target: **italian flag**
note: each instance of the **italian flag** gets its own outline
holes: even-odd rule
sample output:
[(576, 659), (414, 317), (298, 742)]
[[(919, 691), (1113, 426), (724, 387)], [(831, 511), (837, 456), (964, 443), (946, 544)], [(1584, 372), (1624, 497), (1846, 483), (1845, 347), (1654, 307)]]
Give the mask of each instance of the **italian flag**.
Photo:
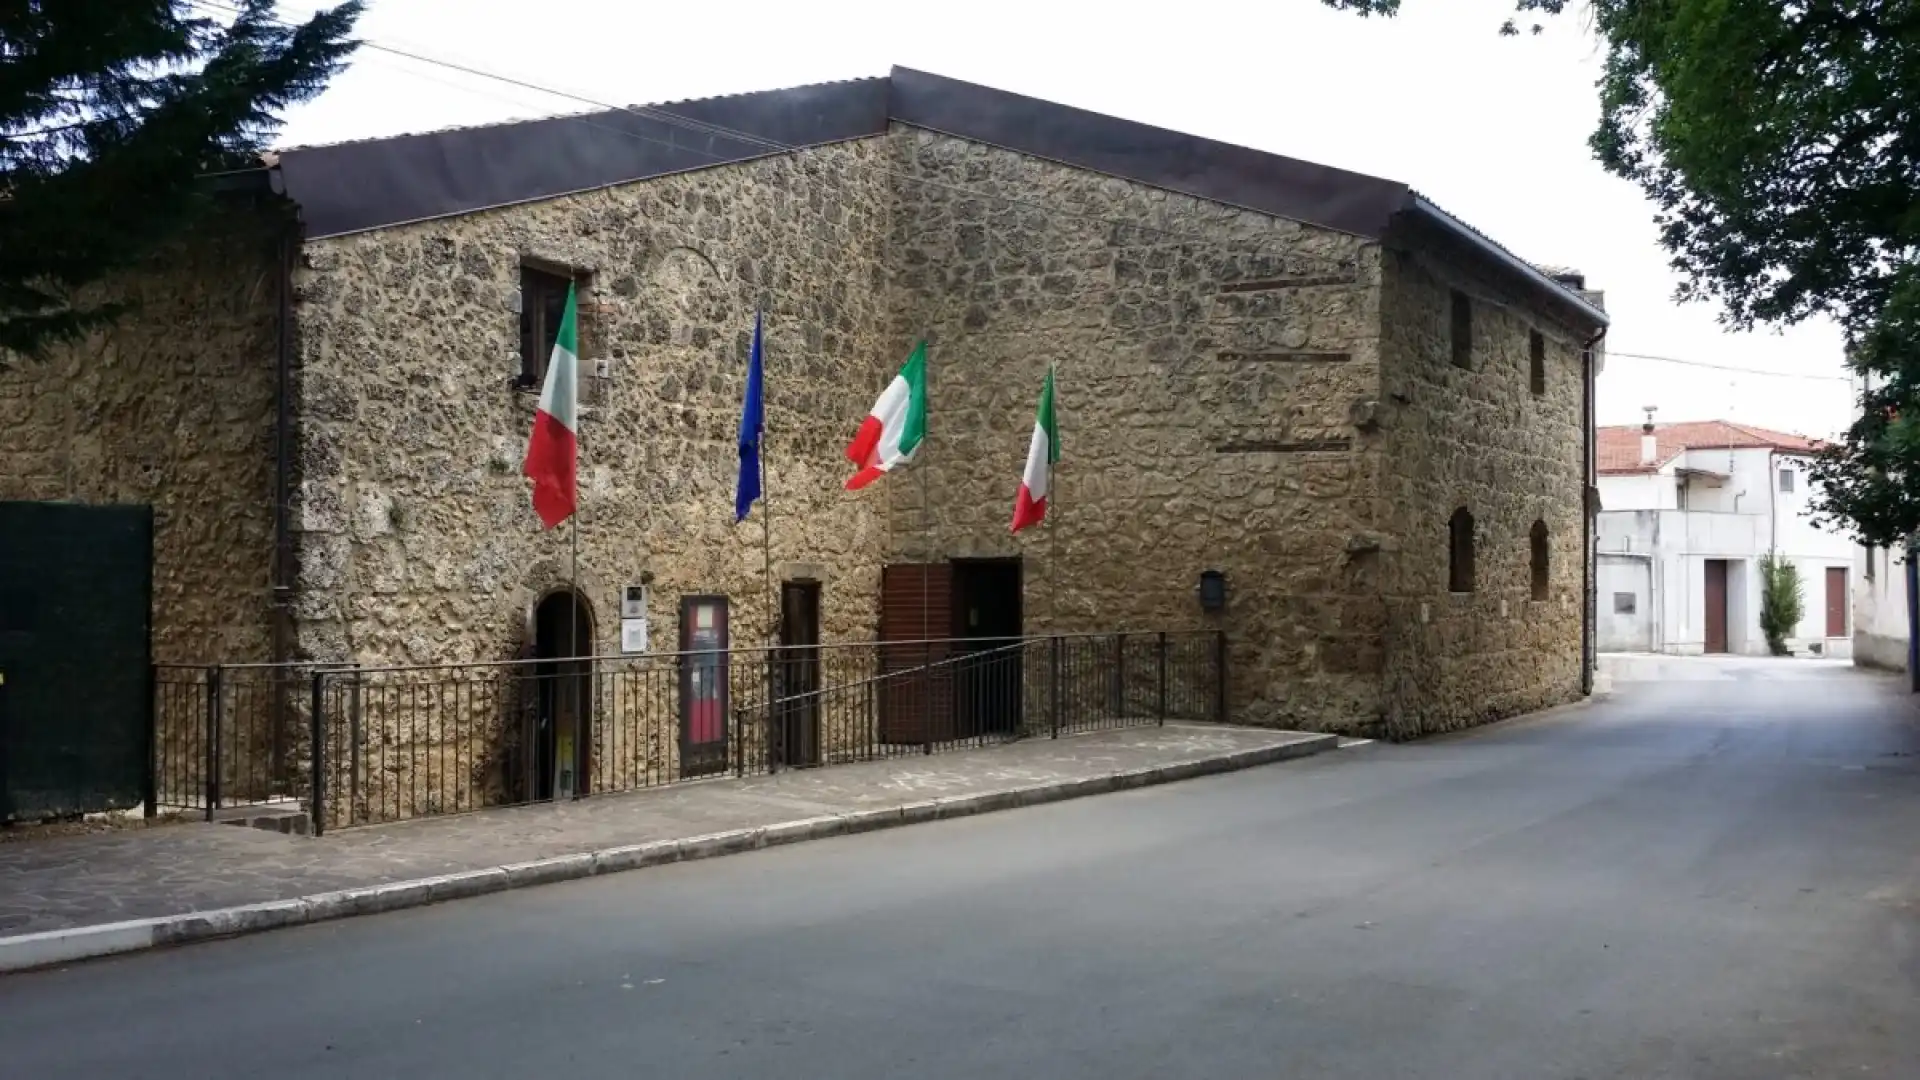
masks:
[(1016, 499), (1011, 529), (1013, 533), (1042, 521), (1046, 513), (1051, 484), (1053, 466), (1059, 459), (1059, 445), (1054, 408), (1054, 371), (1049, 367), (1037, 410), (1036, 419), (1021, 483)]
[(532, 503), (545, 528), (551, 529), (574, 513), (577, 506), (577, 400), (578, 368), (575, 290), (570, 284), (564, 312), (544, 380), (522, 472), (533, 481)]
[(925, 371), (927, 346), (922, 342), (917, 343), (905, 365), (878, 398), (846, 451), (847, 458), (859, 469), (846, 483), (846, 490), (859, 490), (887, 473), (911, 461), (925, 434), (927, 406)]

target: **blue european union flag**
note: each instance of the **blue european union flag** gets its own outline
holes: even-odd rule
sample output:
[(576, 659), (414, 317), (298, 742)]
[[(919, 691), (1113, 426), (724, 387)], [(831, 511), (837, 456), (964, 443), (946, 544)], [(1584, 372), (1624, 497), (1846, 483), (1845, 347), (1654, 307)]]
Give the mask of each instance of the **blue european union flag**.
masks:
[(764, 428), (761, 314), (757, 311), (750, 356), (746, 391), (738, 439), (739, 465), (735, 505), (736, 523), (747, 518), (753, 503), (761, 497), (761, 480), (760, 443)]

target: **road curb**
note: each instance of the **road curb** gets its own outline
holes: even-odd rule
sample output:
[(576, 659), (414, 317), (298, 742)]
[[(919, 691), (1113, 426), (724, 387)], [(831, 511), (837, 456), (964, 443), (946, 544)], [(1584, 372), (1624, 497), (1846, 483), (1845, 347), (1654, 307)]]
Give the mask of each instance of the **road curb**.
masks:
[(794, 843), (1043, 804), (1242, 770), (1337, 749), (1337, 736), (1313, 734), (1284, 744), (1099, 776), (970, 795), (941, 797), (902, 805), (830, 815), (690, 837), (628, 845), (470, 871), (321, 893), (299, 898), (0, 938), (0, 973), (24, 971), (105, 956), (409, 908), (523, 888), (738, 853)]

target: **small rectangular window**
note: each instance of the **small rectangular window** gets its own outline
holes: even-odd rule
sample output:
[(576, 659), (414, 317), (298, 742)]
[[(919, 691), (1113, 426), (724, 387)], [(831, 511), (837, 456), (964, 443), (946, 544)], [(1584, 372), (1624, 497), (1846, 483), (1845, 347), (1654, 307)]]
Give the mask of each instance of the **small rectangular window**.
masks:
[(1615, 592), (1613, 596), (1613, 609), (1615, 614), (1631, 615), (1636, 613), (1637, 607), (1637, 594), (1630, 592)]
[(520, 350), (521, 370), (515, 385), (522, 389), (539, 389), (559, 333), (569, 288), (575, 285), (575, 279), (563, 274), (523, 264), (521, 271), (520, 308)]
[(1535, 396), (1544, 395), (1546, 388), (1546, 373), (1545, 342), (1543, 334), (1537, 329), (1529, 332), (1530, 390)]
[(1465, 369), (1471, 369), (1472, 343), (1472, 306), (1469, 297), (1458, 289), (1451, 292), (1451, 349), (1453, 365)]
[(1781, 468), (1779, 472), (1779, 492), (1784, 493), (1792, 493), (1795, 489), (1795, 472), (1790, 468)]
[(1870, 582), (1876, 579), (1876, 565), (1877, 547), (1868, 544), (1865, 549), (1864, 579)]

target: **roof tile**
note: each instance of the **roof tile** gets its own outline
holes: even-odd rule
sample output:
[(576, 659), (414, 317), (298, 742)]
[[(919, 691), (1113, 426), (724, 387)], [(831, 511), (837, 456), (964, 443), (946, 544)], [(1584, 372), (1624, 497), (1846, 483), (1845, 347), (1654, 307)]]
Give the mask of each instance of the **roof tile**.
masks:
[(1652, 464), (1643, 464), (1641, 454), (1642, 426), (1609, 426), (1596, 429), (1597, 472), (1602, 475), (1642, 474), (1656, 472), (1686, 450), (1720, 448), (1764, 448), (1800, 453), (1814, 453), (1822, 446), (1821, 441), (1803, 436), (1721, 420), (1655, 424), (1656, 450)]

